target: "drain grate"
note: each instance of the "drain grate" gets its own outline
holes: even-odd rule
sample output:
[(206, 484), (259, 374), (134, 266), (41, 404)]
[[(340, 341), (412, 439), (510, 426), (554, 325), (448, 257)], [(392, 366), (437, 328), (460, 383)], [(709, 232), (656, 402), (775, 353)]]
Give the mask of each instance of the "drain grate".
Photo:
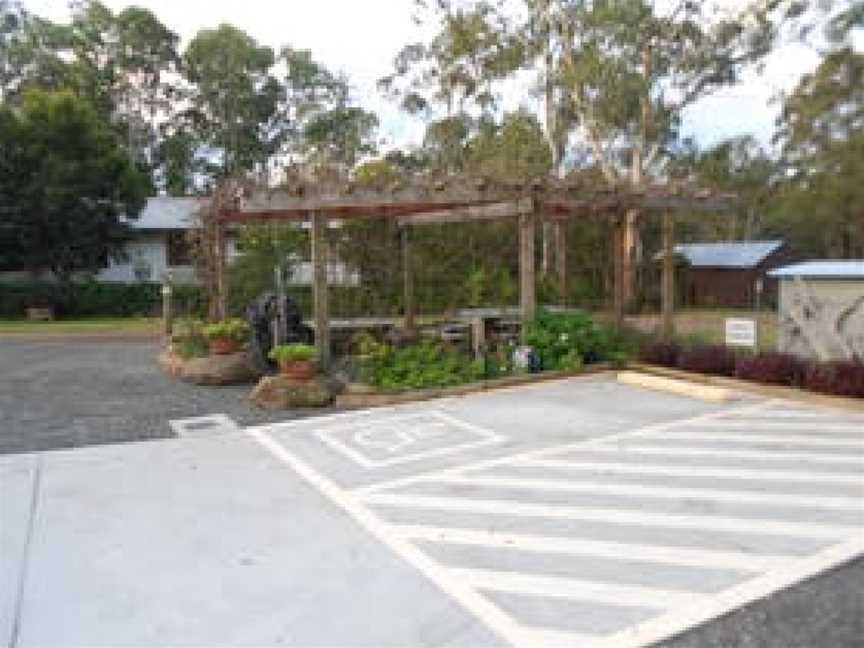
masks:
[(206, 416), (172, 420), (168, 422), (172, 429), (178, 436), (185, 437), (200, 437), (239, 432), (240, 428), (231, 418), (224, 414), (212, 414)]

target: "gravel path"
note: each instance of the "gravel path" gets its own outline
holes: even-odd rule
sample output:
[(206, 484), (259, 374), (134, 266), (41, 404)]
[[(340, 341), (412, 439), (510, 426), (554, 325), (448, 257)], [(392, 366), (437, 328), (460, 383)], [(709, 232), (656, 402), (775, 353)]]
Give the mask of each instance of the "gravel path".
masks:
[(182, 383), (165, 376), (156, 363), (157, 343), (150, 339), (125, 340), (98, 338), (23, 340), (0, 338), (0, 454), (48, 450), (98, 444), (123, 442), (175, 436), (169, 425), (170, 420), (220, 413), (228, 415), (242, 426), (294, 418), (290, 412), (269, 413), (259, 410), (249, 403), (250, 386), (208, 388)]

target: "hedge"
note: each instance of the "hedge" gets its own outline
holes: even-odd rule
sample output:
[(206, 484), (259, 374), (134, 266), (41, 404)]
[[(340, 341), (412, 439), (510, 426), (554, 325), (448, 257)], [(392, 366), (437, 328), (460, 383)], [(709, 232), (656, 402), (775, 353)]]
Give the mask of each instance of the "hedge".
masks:
[[(59, 317), (109, 317), (154, 316), (161, 312), (161, 283), (136, 283), (132, 284), (85, 282), (67, 285), (45, 282), (0, 283), (0, 317), (9, 318), (23, 317), (28, 306), (52, 306)], [(200, 314), (205, 306), (199, 286), (177, 286), (175, 290), (175, 309), (180, 314)]]
[(668, 367), (722, 376), (732, 376), (758, 383), (784, 385), (837, 396), (864, 398), (864, 363), (857, 361), (839, 361), (824, 363), (806, 360), (789, 354), (773, 352), (750, 353), (736, 352), (724, 346), (698, 346), (685, 349), (675, 343), (654, 343), (641, 349), (640, 357), (643, 361)]

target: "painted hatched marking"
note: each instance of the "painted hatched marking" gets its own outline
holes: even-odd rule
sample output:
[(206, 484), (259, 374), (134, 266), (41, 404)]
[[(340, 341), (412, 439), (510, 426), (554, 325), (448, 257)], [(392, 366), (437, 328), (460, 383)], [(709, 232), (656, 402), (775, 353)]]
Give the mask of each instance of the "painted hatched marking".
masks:
[(391, 528), (397, 535), (411, 540), (442, 543), (450, 543), (493, 548), (506, 548), (547, 553), (580, 555), (623, 560), (631, 560), (637, 556), (639, 560), (661, 564), (694, 567), (710, 565), (715, 568), (748, 571), (763, 571), (780, 567), (788, 563), (793, 557), (786, 555), (751, 554), (743, 552), (710, 550), (643, 544), (636, 542), (617, 542), (518, 534), (497, 531), (439, 527), (420, 525), (396, 525)]
[[(745, 417), (764, 417), (776, 403), (772, 401), (651, 426), (637, 430), (413, 475), (347, 491), (321, 477), (259, 429), (257, 440), (304, 476), (379, 538), (514, 646), (578, 646), (588, 648), (631, 648), (650, 645), (772, 593), (864, 553), (864, 523), (856, 525), (713, 515), (711, 502), (747, 502), (767, 507), (782, 506), (792, 510), (859, 511), (864, 505), (864, 475), (840, 468), (858, 465), (864, 457), (821, 451), (820, 446), (842, 449), (864, 449), (864, 438), (783, 437), (781, 426), (761, 427)], [(517, 603), (505, 610), (491, 598), (496, 592), (538, 601), (548, 598), (567, 600), (590, 611), (592, 603), (657, 611), (652, 618), (609, 633), (585, 634), (533, 626)], [(768, 555), (691, 546), (673, 547), (640, 540), (639, 529), (660, 527), (734, 533), (757, 541), (760, 535), (826, 541), (810, 555)], [(706, 508), (694, 514), (654, 513), (634, 508), (552, 505), (526, 501), (533, 491), (553, 491), (706, 502)], [(613, 571), (599, 579), (574, 573), (567, 576), (544, 573), (550, 556), (569, 556), (619, 561), (623, 568), (637, 560), (650, 577), (651, 587), (619, 582)], [(736, 583), (717, 593), (707, 594), (684, 590), (667, 580), (662, 567), (671, 566), (710, 570), (726, 569), (742, 574)], [(771, 485), (772, 491), (739, 490), (733, 486), (658, 486), (638, 479), (655, 475), (744, 479)], [(621, 541), (579, 537), (579, 521), (626, 525)], [(711, 449), (687, 447), (687, 439), (730, 440), (778, 445), (775, 451), (763, 447)], [(386, 518), (396, 511), (435, 510), (438, 525), (390, 523)], [(453, 552), (446, 564), (432, 556), (432, 546), (445, 544), (486, 550), (483, 569), (471, 564), (482, 554)], [(590, 469), (595, 475), (547, 474), (527, 479), (508, 468)], [(711, 457), (763, 460), (770, 466), (764, 469), (711, 465)], [(819, 493), (818, 484), (862, 486), (862, 498)], [(567, 537), (546, 536), (541, 523), (550, 520), (576, 521)], [(409, 492), (413, 484), (454, 485), (454, 495), (434, 496)], [(501, 499), (484, 499), (470, 492), (470, 486), (514, 490)], [(496, 530), (494, 524), (509, 517), (524, 519), (520, 533)], [(501, 549), (520, 549), (527, 557), (515, 572)], [(472, 529), (448, 521), (451, 514), (472, 513)], [(625, 463), (616, 457), (650, 456), (652, 464)], [(703, 466), (679, 465), (678, 458), (701, 457)], [(793, 469), (769, 463), (774, 460), (801, 460)], [(733, 416), (743, 422), (732, 432), (722, 424)], [(605, 455), (588, 461), (577, 457), (580, 450)], [(656, 440), (674, 441), (672, 446), (651, 446)], [(629, 481), (615, 483), (615, 475), (629, 475)], [(786, 492), (793, 482), (800, 493)]]
[(775, 469), (713, 468), (706, 466), (678, 466), (620, 463), (594, 460), (590, 461), (562, 459), (515, 459), (512, 466), (570, 470), (580, 470), (639, 475), (694, 477), (710, 477), (747, 480), (838, 484), (843, 485), (861, 486), (864, 495), (864, 480), (862, 476), (822, 475), (813, 476), (806, 472), (800, 471)]
[(737, 503), (739, 502), (773, 504), (791, 507), (809, 507), (845, 511), (860, 511), (862, 503), (860, 498), (854, 498), (839, 496), (813, 496), (793, 494), (759, 493), (759, 492), (671, 486), (647, 486), (639, 484), (614, 484), (572, 480), (511, 478), (485, 475), (465, 477), (447, 475), (436, 480), (430, 478), (428, 482), (470, 486), (487, 486), (505, 489), (521, 489), (539, 491), (561, 491), (578, 493), (619, 495), (626, 496), (641, 496), (650, 498), (676, 500), (687, 499)]

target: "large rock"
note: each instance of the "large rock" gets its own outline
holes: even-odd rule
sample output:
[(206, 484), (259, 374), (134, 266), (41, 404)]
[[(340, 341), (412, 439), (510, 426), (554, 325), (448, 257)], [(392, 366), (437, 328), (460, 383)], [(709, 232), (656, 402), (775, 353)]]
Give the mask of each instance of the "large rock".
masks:
[(259, 407), (270, 410), (280, 410), (324, 407), (333, 401), (334, 395), (333, 387), (325, 379), (317, 378), (309, 382), (299, 383), (281, 376), (264, 376), (259, 382), (250, 397), (253, 402)]
[(182, 380), (201, 385), (238, 385), (254, 383), (262, 374), (255, 368), (246, 352), (241, 352), (236, 354), (216, 355), (193, 359), (183, 362), (179, 375)]

